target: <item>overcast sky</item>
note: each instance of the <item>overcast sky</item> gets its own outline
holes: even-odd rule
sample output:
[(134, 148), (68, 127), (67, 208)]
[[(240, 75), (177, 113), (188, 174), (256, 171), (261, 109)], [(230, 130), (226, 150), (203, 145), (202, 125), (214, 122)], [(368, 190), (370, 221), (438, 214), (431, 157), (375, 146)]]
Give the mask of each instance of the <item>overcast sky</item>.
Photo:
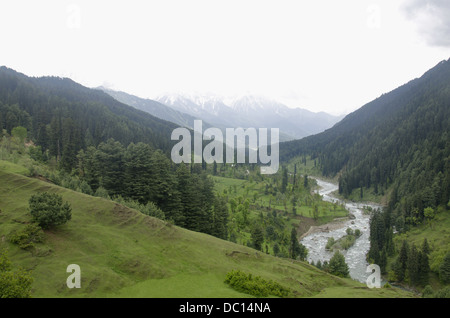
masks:
[(164, 92), (193, 92), (224, 95), (245, 94), (258, 94), (276, 99), (291, 106), (338, 114), (350, 112), (379, 96), (419, 76), (442, 60), (450, 58), (450, 0), (310, 0), (223, 0), (69, 1), (1, 0), (0, 5), (0, 64), (31, 76), (51, 75), (71, 78), (88, 87), (107, 86), (146, 98), (152, 98)]

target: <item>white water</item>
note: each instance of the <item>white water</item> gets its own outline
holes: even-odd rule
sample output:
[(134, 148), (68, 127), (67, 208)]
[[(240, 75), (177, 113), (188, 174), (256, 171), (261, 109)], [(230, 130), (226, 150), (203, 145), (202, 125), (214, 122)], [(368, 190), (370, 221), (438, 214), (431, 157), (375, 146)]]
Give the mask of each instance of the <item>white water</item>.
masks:
[[(329, 238), (339, 239), (346, 234), (346, 229), (350, 227), (354, 230), (359, 229), (363, 235), (356, 239), (355, 244), (347, 250), (340, 251), (344, 255), (349, 268), (350, 277), (361, 282), (365, 283), (370, 273), (366, 273), (366, 269), (369, 264), (366, 261), (366, 255), (370, 247), (369, 235), (370, 230), (369, 223), (369, 216), (362, 213), (362, 206), (370, 206), (373, 208), (381, 208), (381, 206), (370, 204), (361, 204), (350, 202), (346, 202), (345, 207), (349, 212), (355, 216), (355, 219), (351, 219), (344, 221), (344, 227), (326, 232), (319, 232), (313, 233), (303, 238), (301, 242), (308, 250), (308, 261), (316, 263), (320, 260), (323, 264), (325, 260), (329, 262), (330, 258), (333, 256), (334, 252), (326, 251), (325, 247)], [(320, 188), (317, 192), (323, 196), (323, 200), (331, 202), (337, 202), (341, 203), (342, 201), (332, 196), (331, 193), (337, 190), (338, 186), (331, 183), (316, 179)]]

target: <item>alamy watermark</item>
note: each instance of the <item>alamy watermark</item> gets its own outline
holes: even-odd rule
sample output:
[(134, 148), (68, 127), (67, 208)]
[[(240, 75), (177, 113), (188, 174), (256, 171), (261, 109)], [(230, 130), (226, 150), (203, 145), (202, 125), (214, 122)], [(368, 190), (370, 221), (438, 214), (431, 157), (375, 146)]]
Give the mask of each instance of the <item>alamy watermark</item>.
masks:
[[(181, 140), (174, 145), (171, 152), (171, 158), (174, 163), (191, 163), (193, 153), (193, 163), (202, 163), (203, 159), (207, 163), (246, 163), (246, 152), (248, 149), (248, 163), (260, 163), (266, 165), (261, 167), (260, 174), (273, 174), (277, 172), (279, 167), (279, 128), (270, 128), (270, 154), (269, 156), (268, 128), (256, 128), (225, 128), (225, 140), (221, 129), (217, 128), (209, 128), (203, 131), (203, 124), (201, 120), (194, 120), (194, 140), (193, 144), (194, 150), (192, 154), (192, 145), (191, 132), (186, 128), (178, 128), (174, 129), (171, 135), (171, 140)], [(212, 140), (203, 148), (203, 140)], [(224, 158), (224, 145), (225, 147), (225, 161)], [(236, 161), (235, 158), (235, 147), (236, 149)]]
[(81, 270), (79, 265), (75, 264), (71, 264), (67, 266), (66, 272), (69, 273), (73, 273), (67, 277), (66, 283), (67, 287), (71, 289), (74, 288), (81, 288)]
[(372, 288), (381, 288), (381, 272), (380, 267), (376, 264), (369, 264), (366, 269), (366, 273), (371, 273), (366, 280), (366, 283), (367, 287)]

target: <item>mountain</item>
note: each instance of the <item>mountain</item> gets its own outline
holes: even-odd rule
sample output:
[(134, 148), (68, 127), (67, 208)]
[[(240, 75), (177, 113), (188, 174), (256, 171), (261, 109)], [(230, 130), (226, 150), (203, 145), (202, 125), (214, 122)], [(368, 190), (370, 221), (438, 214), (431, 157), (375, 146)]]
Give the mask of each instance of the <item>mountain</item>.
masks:
[(30, 77), (3, 66), (0, 70), (0, 127), (10, 133), (12, 128), (19, 126), (27, 128), (29, 138), (44, 151), (48, 150), (66, 170), (70, 171), (76, 164), (76, 156), (79, 150), (91, 146), (95, 146), (112, 138), (126, 146), (131, 143), (143, 142), (156, 149), (160, 149), (169, 155), (172, 145), (171, 134), (177, 125), (153, 116), (146, 112), (138, 110), (133, 107), (121, 103), (102, 91), (85, 87), (67, 78), (51, 77)]
[[(193, 129), (194, 120), (197, 119), (196, 117), (176, 110), (161, 103), (150, 99), (146, 99), (142, 98), (123, 92), (110, 89), (103, 87), (98, 87), (97, 89), (101, 90), (111, 96), (118, 101), (125, 104), (146, 112), (154, 116), (159, 118), (176, 124), (182, 127)], [(211, 127), (205, 122), (202, 123), (206, 127)]]
[(441, 62), (421, 76), (388, 93), (383, 95), (350, 114), (333, 127), (319, 134), (295, 141), (280, 144), (280, 159), (285, 162), (297, 156), (310, 155), (317, 160), (323, 176), (339, 176), (339, 192), (346, 197), (354, 191), (370, 191), (377, 195), (388, 195), (389, 207), (396, 230), (402, 230), (425, 221), (425, 208), (439, 209), (439, 207), (447, 208), (450, 194), (450, 59)]
[(202, 119), (219, 128), (232, 127), (241, 127), (246, 128), (250, 127), (261, 128), (280, 128), (280, 140), (283, 141), (301, 138), (313, 134), (318, 133), (330, 127), (339, 121), (343, 117), (335, 116), (323, 112), (315, 113), (304, 109), (296, 108), (290, 108), (279, 102), (258, 96), (246, 95), (230, 99), (221, 98), (213, 95), (211, 96), (171, 94), (166, 94), (156, 98), (156, 100), (175, 109)]

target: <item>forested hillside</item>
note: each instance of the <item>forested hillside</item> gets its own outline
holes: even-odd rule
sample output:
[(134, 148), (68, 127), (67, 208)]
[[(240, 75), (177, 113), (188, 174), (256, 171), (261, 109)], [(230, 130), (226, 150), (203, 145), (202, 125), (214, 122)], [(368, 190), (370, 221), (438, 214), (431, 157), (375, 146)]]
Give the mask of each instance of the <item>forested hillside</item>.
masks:
[(5, 67), (0, 67), (0, 127), (10, 133), (12, 128), (23, 125), (28, 131), (28, 136), (36, 145), (41, 146), (43, 151), (49, 150), (49, 155), (56, 158), (60, 166), (68, 171), (76, 166), (76, 155), (78, 151), (89, 146), (96, 146), (112, 137), (126, 146), (132, 142), (144, 142), (167, 153), (171, 152), (170, 135), (176, 125), (157, 118), (119, 102), (103, 92), (87, 88), (66, 78), (49, 77), (31, 78)]
[(376, 194), (389, 194), (389, 206), (393, 213), (392, 217), (398, 230), (424, 220), (424, 209), (428, 207), (435, 208), (440, 205), (448, 205), (450, 191), (450, 60), (441, 62), (422, 76), (380, 97), (347, 116), (332, 128), (320, 134), (295, 141), (284, 143), (280, 146), (281, 160), (287, 161), (295, 156), (310, 154), (316, 160), (324, 176), (339, 176), (339, 192), (346, 196), (356, 189), (369, 189)]

